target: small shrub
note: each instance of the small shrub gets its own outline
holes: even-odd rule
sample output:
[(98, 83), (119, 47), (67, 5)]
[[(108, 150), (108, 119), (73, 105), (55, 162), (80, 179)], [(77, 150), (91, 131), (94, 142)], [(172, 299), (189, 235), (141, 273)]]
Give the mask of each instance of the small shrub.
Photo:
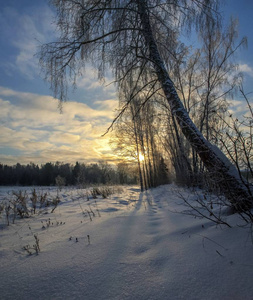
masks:
[(10, 223), (9, 220), (11, 208), (10, 204), (6, 204), (5, 206), (5, 210), (7, 225), (9, 226)]
[(33, 255), (31, 254), (36, 253), (36, 255), (38, 255), (40, 251), (40, 248), (38, 236), (35, 234), (34, 233), (35, 244), (31, 246), (29, 244), (23, 247), (23, 248), (29, 255)]
[(22, 218), (27, 217), (29, 216), (29, 212), (27, 206), (27, 194), (25, 190), (23, 194), (21, 190), (17, 192), (13, 191), (12, 194), (16, 197), (13, 201), (17, 202), (16, 203), (17, 214)]
[(47, 199), (47, 193), (41, 193), (39, 196), (39, 198), (40, 208), (45, 207), (47, 202), (46, 203)]
[(114, 193), (116, 193), (120, 194), (124, 192), (124, 189), (120, 186), (116, 186), (118, 187), (114, 188)]
[(195, 197), (188, 196), (190, 195), (185, 195), (178, 190), (176, 192), (178, 195), (184, 202), (188, 209), (188, 210), (181, 212), (184, 214), (190, 215), (196, 218), (196, 217), (201, 219), (203, 218), (211, 221), (218, 225), (225, 225), (231, 227), (226, 220), (226, 216), (224, 214), (224, 208), (230, 207), (229, 205), (224, 197), (207, 193), (200, 192), (197, 190), (193, 190), (191, 194)]
[(90, 221), (92, 221), (91, 212), (90, 211), (86, 209), (88, 215), (90, 219)]
[(120, 187), (118, 187), (116, 191), (115, 191), (113, 187), (105, 186), (101, 186), (103, 187), (93, 187), (90, 193), (93, 199), (95, 199), (99, 196), (102, 196), (104, 199), (108, 197), (116, 192), (118, 193), (122, 193), (123, 191), (124, 190)]
[(101, 217), (101, 215), (99, 211), (98, 206), (96, 200), (95, 201), (96, 210), (97, 212), (99, 217)]
[(109, 197), (109, 196), (113, 194), (113, 189), (109, 187), (102, 187), (101, 190), (101, 194), (104, 199)]
[(35, 189), (33, 189), (31, 198), (30, 199), (32, 203), (33, 212), (35, 215), (37, 205), (38, 197)]
[(61, 201), (60, 202), (60, 198), (58, 194), (57, 195), (55, 198), (53, 198), (52, 202), (51, 202), (54, 207), (53, 208), (51, 211), (52, 214), (56, 208)]
[(14, 225), (17, 214), (17, 205), (16, 201), (11, 201), (9, 202), (13, 205), (12, 206), (11, 208), (13, 212), (12, 217), (12, 222)]
[(93, 187), (91, 191), (90, 192), (91, 195), (93, 199), (96, 199), (98, 195), (99, 197), (101, 194), (101, 192), (99, 188), (100, 187)]

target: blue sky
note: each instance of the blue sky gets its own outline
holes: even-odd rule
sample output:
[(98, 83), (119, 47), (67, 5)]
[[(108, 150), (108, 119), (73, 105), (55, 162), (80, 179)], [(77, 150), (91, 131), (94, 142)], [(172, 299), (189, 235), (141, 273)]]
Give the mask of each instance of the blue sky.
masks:
[[(46, 0), (0, 0), (0, 134), (0, 162), (9, 164), (34, 162), (39, 164), (49, 161), (60, 161), (73, 163), (76, 161), (93, 162), (103, 158), (112, 161), (116, 158), (110, 149), (107, 137), (101, 139), (101, 135), (106, 130), (113, 118), (114, 111), (117, 107), (117, 98), (114, 86), (103, 86), (98, 82), (92, 69), (88, 68), (85, 75), (77, 81), (77, 90), (69, 95), (69, 100), (63, 107), (63, 114), (59, 113), (57, 101), (52, 98), (48, 84), (43, 81), (35, 54), (39, 45), (54, 39), (53, 13)], [(238, 51), (237, 60), (245, 76), (245, 87), (248, 92), (253, 91), (253, 36), (252, 32), (253, 24), (252, 14), (253, 10), (253, 0), (227, 0), (227, 5), (222, 7), (227, 18), (232, 14), (240, 19), (239, 29), (240, 37), (248, 36), (248, 49)], [(240, 106), (240, 102), (236, 101), (237, 105)]]

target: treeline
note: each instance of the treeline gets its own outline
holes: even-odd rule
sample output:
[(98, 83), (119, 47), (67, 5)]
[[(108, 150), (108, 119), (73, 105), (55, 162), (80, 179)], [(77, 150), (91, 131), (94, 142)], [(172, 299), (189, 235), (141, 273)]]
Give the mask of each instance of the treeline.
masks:
[(85, 164), (77, 162), (75, 165), (67, 163), (62, 163), (58, 162), (54, 163), (49, 162), (40, 166), (33, 163), (25, 165), (17, 164), (12, 166), (6, 165), (0, 163), (0, 185), (16, 185), (27, 186), (36, 185), (40, 186), (63, 185), (75, 185), (98, 184), (137, 184), (137, 171), (132, 167), (124, 163), (120, 163), (115, 167), (112, 166), (105, 162), (101, 162), (92, 164)]

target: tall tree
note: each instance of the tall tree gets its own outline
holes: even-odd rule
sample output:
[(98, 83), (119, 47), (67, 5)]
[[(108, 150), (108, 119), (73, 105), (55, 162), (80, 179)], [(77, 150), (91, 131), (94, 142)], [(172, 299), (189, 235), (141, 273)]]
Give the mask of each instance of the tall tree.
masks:
[[(241, 80), (240, 73), (236, 72), (237, 66), (233, 59), (235, 51), (241, 46), (246, 44), (246, 40), (244, 37), (238, 44), (234, 44), (238, 36), (237, 29), (237, 21), (231, 19), (228, 27), (224, 28), (216, 28), (215, 24), (209, 19), (206, 27), (198, 33), (201, 44), (201, 49), (193, 49), (180, 45), (179, 46), (181, 50), (178, 54), (177, 60), (171, 62), (170, 68), (172, 71), (170, 74), (185, 108), (200, 131), (208, 141), (217, 144), (217, 131), (221, 130), (222, 120), (218, 116), (225, 113), (228, 109), (227, 96), (233, 94)], [(184, 148), (179, 145), (183, 145), (176, 126), (171, 127), (177, 136), (178, 146), (179, 147), (171, 149), (175, 153), (174, 158), (180, 158), (176, 163), (180, 171), (180, 166), (185, 160)], [(194, 148), (192, 148), (192, 153), (190, 157), (194, 176), (198, 180), (204, 176), (199, 177), (199, 171), (203, 171), (203, 164), (199, 161)], [(175, 143), (173, 140), (167, 140), (173, 148)], [(170, 117), (173, 124), (173, 116)], [(189, 182), (193, 182), (191, 176)], [(187, 151), (190, 149), (187, 144)], [(180, 175), (181, 179), (185, 176)], [(186, 166), (182, 168), (186, 170)], [(177, 148), (181, 151), (176, 151)]]
[(170, 1), (160, 0), (50, 0), (57, 12), (57, 23), (60, 34), (58, 41), (42, 46), (40, 54), (40, 61), (46, 73), (46, 78), (50, 80), (55, 94), (62, 101), (66, 99), (68, 81), (74, 82), (87, 62), (93, 63), (102, 77), (107, 66), (113, 70), (120, 89), (126, 80), (132, 79), (138, 83), (140, 79), (143, 84), (139, 89), (139, 84), (132, 86), (132, 99), (136, 95), (143, 92), (157, 83), (167, 100), (173, 114), (186, 138), (194, 148), (210, 173), (219, 183), (221, 188), (236, 210), (245, 210), (251, 208), (253, 201), (252, 196), (242, 183), (234, 167), (228, 166), (221, 153), (206, 140), (191, 120), (178, 95), (166, 67), (165, 56), (173, 59), (178, 35), (185, 25), (189, 30), (193, 25), (197, 29), (206, 27), (207, 23), (211, 20), (215, 27), (219, 29), (220, 23), (219, 13), (217, 13), (219, 0), (176, 0)]

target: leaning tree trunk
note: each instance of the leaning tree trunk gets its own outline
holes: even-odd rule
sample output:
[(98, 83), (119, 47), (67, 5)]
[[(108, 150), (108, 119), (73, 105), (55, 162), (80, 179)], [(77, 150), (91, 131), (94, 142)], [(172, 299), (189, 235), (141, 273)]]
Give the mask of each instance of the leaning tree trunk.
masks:
[(152, 31), (148, 12), (146, 8), (146, 0), (138, 0), (138, 9), (142, 27), (142, 31), (149, 51), (149, 58), (152, 62), (157, 76), (170, 107), (173, 115), (175, 115), (178, 123), (183, 133), (192, 146), (196, 151), (210, 174), (217, 183), (224, 194), (230, 202), (236, 211), (246, 211), (253, 207), (253, 197), (251, 191), (247, 189), (240, 178), (235, 168), (228, 164), (222, 152), (212, 146), (202, 135), (190, 118), (182, 103), (170, 78), (160, 54), (155, 40)]

